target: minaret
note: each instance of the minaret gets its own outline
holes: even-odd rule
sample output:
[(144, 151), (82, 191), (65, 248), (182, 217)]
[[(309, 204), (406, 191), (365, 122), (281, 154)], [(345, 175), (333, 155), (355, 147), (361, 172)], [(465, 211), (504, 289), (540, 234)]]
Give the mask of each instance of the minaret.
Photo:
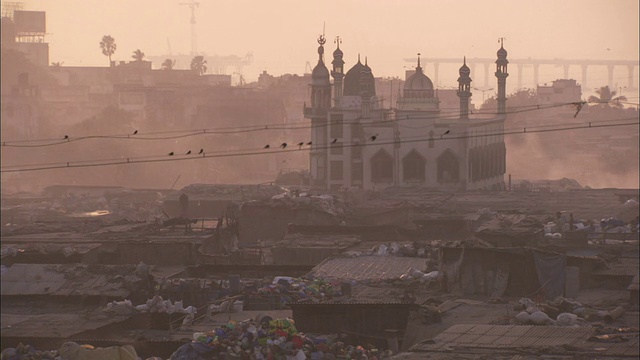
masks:
[(367, 57), (365, 57), (365, 62), (364, 66), (361, 71), (360, 84), (360, 95), (362, 100), (361, 107), (361, 118), (369, 118), (371, 109), (371, 98), (375, 95), (373, 90), (374, 86), (374, 80), (371, 69), (368, 65)]
[(506, 114), (506, 78), (508, 77), (507, 66), (508, 62), (507, 57), (507, 52), (503, 46), (503, 42), (504, 38), (500, 38), (501, 48), (497, 51), (496, 70), (495, 75), (498, 80), (497, 108), (498, 114)]
[(331, 106), (331, 84), (329, 71), (325, 65), (323, 57), (326, 39), (321, 35), (317, 40), (319, 45), (318, 50), (319, 59), (317, 64), (312, 71), (311, 80), (311, 107), (304, 106), (304, 116), (311, 119), (311, 134), (312, 144), (310, 153), (310, 164), (312, 185), (317, 186), (328, 187), (327, 169), (329, 152), (328, 147), (328, 133), (327, 114)]
[(337, 36), (335, 42), (337, 44), (337, 48), (333, 53), (333, 62), (332, 60), (333, 68), (330, 75), (334, 78), (334, 98), (335, 106), (338, 107), (341, 99), (343, 95), (343, 87), (344, 69), (343, 52), (339, 47), (341, 40), (339, 36)]
[(312, 71), (312, 82), (311, 86), (312, 90), (311, 97), (311, 107), (315, 113), (319, 113), (326, 112), (331, 106), (331, 86), (329, 76), (329, 72), (325, 65), (323, 57), (324, 53), (324, 49), (323, 45), (327, 42), (322, 34), (317, 40), (319, 45), (318, 49), (319, 59), (317, 64)]
[(472, 95), (470, 89), (470, 85), (472, 80), (469, 75), (470, 75), (470, 70), (466, 63), (466, 57), (465, 55), (462, 67), (459, 70), (459, 76), (458, 80), (459, 86), (457, 94), (460, 99), (460, 119), (468, 119), (469, 111), (469, 100)]

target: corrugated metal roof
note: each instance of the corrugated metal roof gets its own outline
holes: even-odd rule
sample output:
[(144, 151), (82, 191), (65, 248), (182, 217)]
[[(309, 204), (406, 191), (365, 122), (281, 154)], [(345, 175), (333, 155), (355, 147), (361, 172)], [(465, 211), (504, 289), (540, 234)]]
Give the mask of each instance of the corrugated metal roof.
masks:
[(634, 276), (638, 274), (639, 268), (639, 258), (629, 258), (621, 257), (614, 260), (610, 261), (606, 263), (606, 268), (597, 270), (592, 273), (595, 274), (600, 275), (623, 276)]
[(480, 353), (493, 352), (504, 353), (519, 352), (524, 349), (535, 350), (538, 355), (547, 354), (566, 354), (566, 346), (572, 347), (572, 353), (608, 356), (632, 356), (637, 357), (639, 354), (637, 333), (630, 333), (626, 342), (607, 342), (592, 340), (596, 330), (591, 327), (582, 327), (578, 328), (547, 326), (513, 325), (457, 324), (452, 326), (431, 340), (424, 341), (413, 346), (409, 351), (414, 352), (443, 352)]
[(32, 315), (21, 315), (1, 314), (1, 320), (2, 324), (1, 337), (54, 337), (67, 338), (84, 331), (96, 329), (112, 323), (123, 321), (129, 318), (129, 316), (106, 316), (90, 318), (79, 314), (54, 314)]
[(104, 274), (91, 272), (81, 265), (77, 270), (61, 265), (39, 264), (13, 264), (1, 277), (1, 285), (0, 292), (1, 296), (20, 295), (83, 295), (96, 296), (101, 295), (117, 297), (127, 297), (131, 292), (123, 287), (123, 281), (115, 280), (116, 274)]
[(321, 301), (315, 301), (311, 300), (301, 301), (291, 304), (292, 305), (299, 305), (297, 304), (306, 305), (411, 305), (415, 302), (387, 296), (382, 298), (378, 297), (374, 297), (370, 298), (365, 297), (347, 298), (340, 298)]
[(361, 281), (398, 279), (411, 268), (426, 272), (427, 262), (425, 258), (398, 257), (390, 256), (363, 256), (354, 258), (341, 258), (329, 259), (316, 266), (311, 272), (312, 275), (321, 278), (329, 278)]
[(627, 290), (632, 291), (637, 291), (639, 290), (639, 286), (640, 278), (638, 273), (635, 274), (637, 275), (635, 275), (627, 289)]

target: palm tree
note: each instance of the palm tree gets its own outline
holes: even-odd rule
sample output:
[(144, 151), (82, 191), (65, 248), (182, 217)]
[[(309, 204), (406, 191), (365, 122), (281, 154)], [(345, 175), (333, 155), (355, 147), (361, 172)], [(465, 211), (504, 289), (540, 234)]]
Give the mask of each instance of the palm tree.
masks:
[(206, 63), (207, 63), (203, 56), (196, 56), (192, 59), (191, 63), (190, 68), (199, 75), (201, 75), (205, 73), (207, 69)]
[(132, 58), (139, 62), (143, 60), (145, 56), (145, 54), (139, 49), (138, 49), (133, 52)]
[(599, 96), (591, 96), (587, 99), (589, 103), (594, 103), (598, 104), (602, 106), (610, 107), (611, 106), (621, 108), (622, 106), (621, 102), (628, 100), (625, 96), (620, 96), (616, 97), (617, 93), (615, 90), (613, 92), (608, 86), (604, 86), (596, 89), (596, 93)]
[(176, 61), (171, 59), (165, 59), (161, 66), (161, 69), (164, 70), (172, 70), (176, 63)]
[(111, 57), (115, 52), (117, 48), (114, 38), (109, 35), (104, 35), (100, 43), (100, 46), (102, 50), (102, 53), (106, 56), (108, 56), (110, 65), (112, 64)]

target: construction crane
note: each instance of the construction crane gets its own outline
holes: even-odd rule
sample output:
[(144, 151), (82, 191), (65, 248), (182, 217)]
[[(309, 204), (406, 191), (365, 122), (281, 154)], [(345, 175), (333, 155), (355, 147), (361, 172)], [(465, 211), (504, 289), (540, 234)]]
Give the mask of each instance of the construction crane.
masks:
[(181, 3), (178, 5), (185, 5), (190, 7), (191, 11), (191, 18), (190, 22), (191, 26), (191, 56), (193, 56), (197, 55), (197, 45), (196, 30), (195, 26), (196, 24), (195, 11), (196, 7), (198, 7), (200, 3), (195, 0), (191, 0), (191, 2), (187, 3)]

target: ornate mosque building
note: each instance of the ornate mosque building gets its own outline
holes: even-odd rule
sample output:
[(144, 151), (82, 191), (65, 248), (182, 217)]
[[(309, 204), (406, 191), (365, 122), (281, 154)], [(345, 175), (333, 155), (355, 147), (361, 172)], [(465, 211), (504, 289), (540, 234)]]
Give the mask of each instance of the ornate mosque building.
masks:
[(311, 120), (311, 139), (310, 166), (312, 185), (333, 190), (344, 188), (381, 189), (389, 187), (417, 186), (455, 190), (497, 190), (505, 188), (506, 150), (503, 133), (506, 113), (507, 52), (502, 45), (497, 53), (496, 68), (498, 113), (486, 115), (469, 114), (469, 105), (471, 84), (470, 71), (465, 59), (459, 70), (457, 94), (460, 100), (459, 113), (441, 113), (437, 91), (421, 66), (419, 56), (415, 73), (406, 79), (403, 91), (394, 108), (382, 108), (376, 93), (374, 76), (366, 58), (362, 64), (361, 59), (346, 72), (339, 37), (333, 54), (332, 71), (328, 70), (324, 60), (324, 45), (326, 40), (322, 35), (318, 40), (318, 62), (312, 72), (310, 107), (305, 104), (304, 115)]

